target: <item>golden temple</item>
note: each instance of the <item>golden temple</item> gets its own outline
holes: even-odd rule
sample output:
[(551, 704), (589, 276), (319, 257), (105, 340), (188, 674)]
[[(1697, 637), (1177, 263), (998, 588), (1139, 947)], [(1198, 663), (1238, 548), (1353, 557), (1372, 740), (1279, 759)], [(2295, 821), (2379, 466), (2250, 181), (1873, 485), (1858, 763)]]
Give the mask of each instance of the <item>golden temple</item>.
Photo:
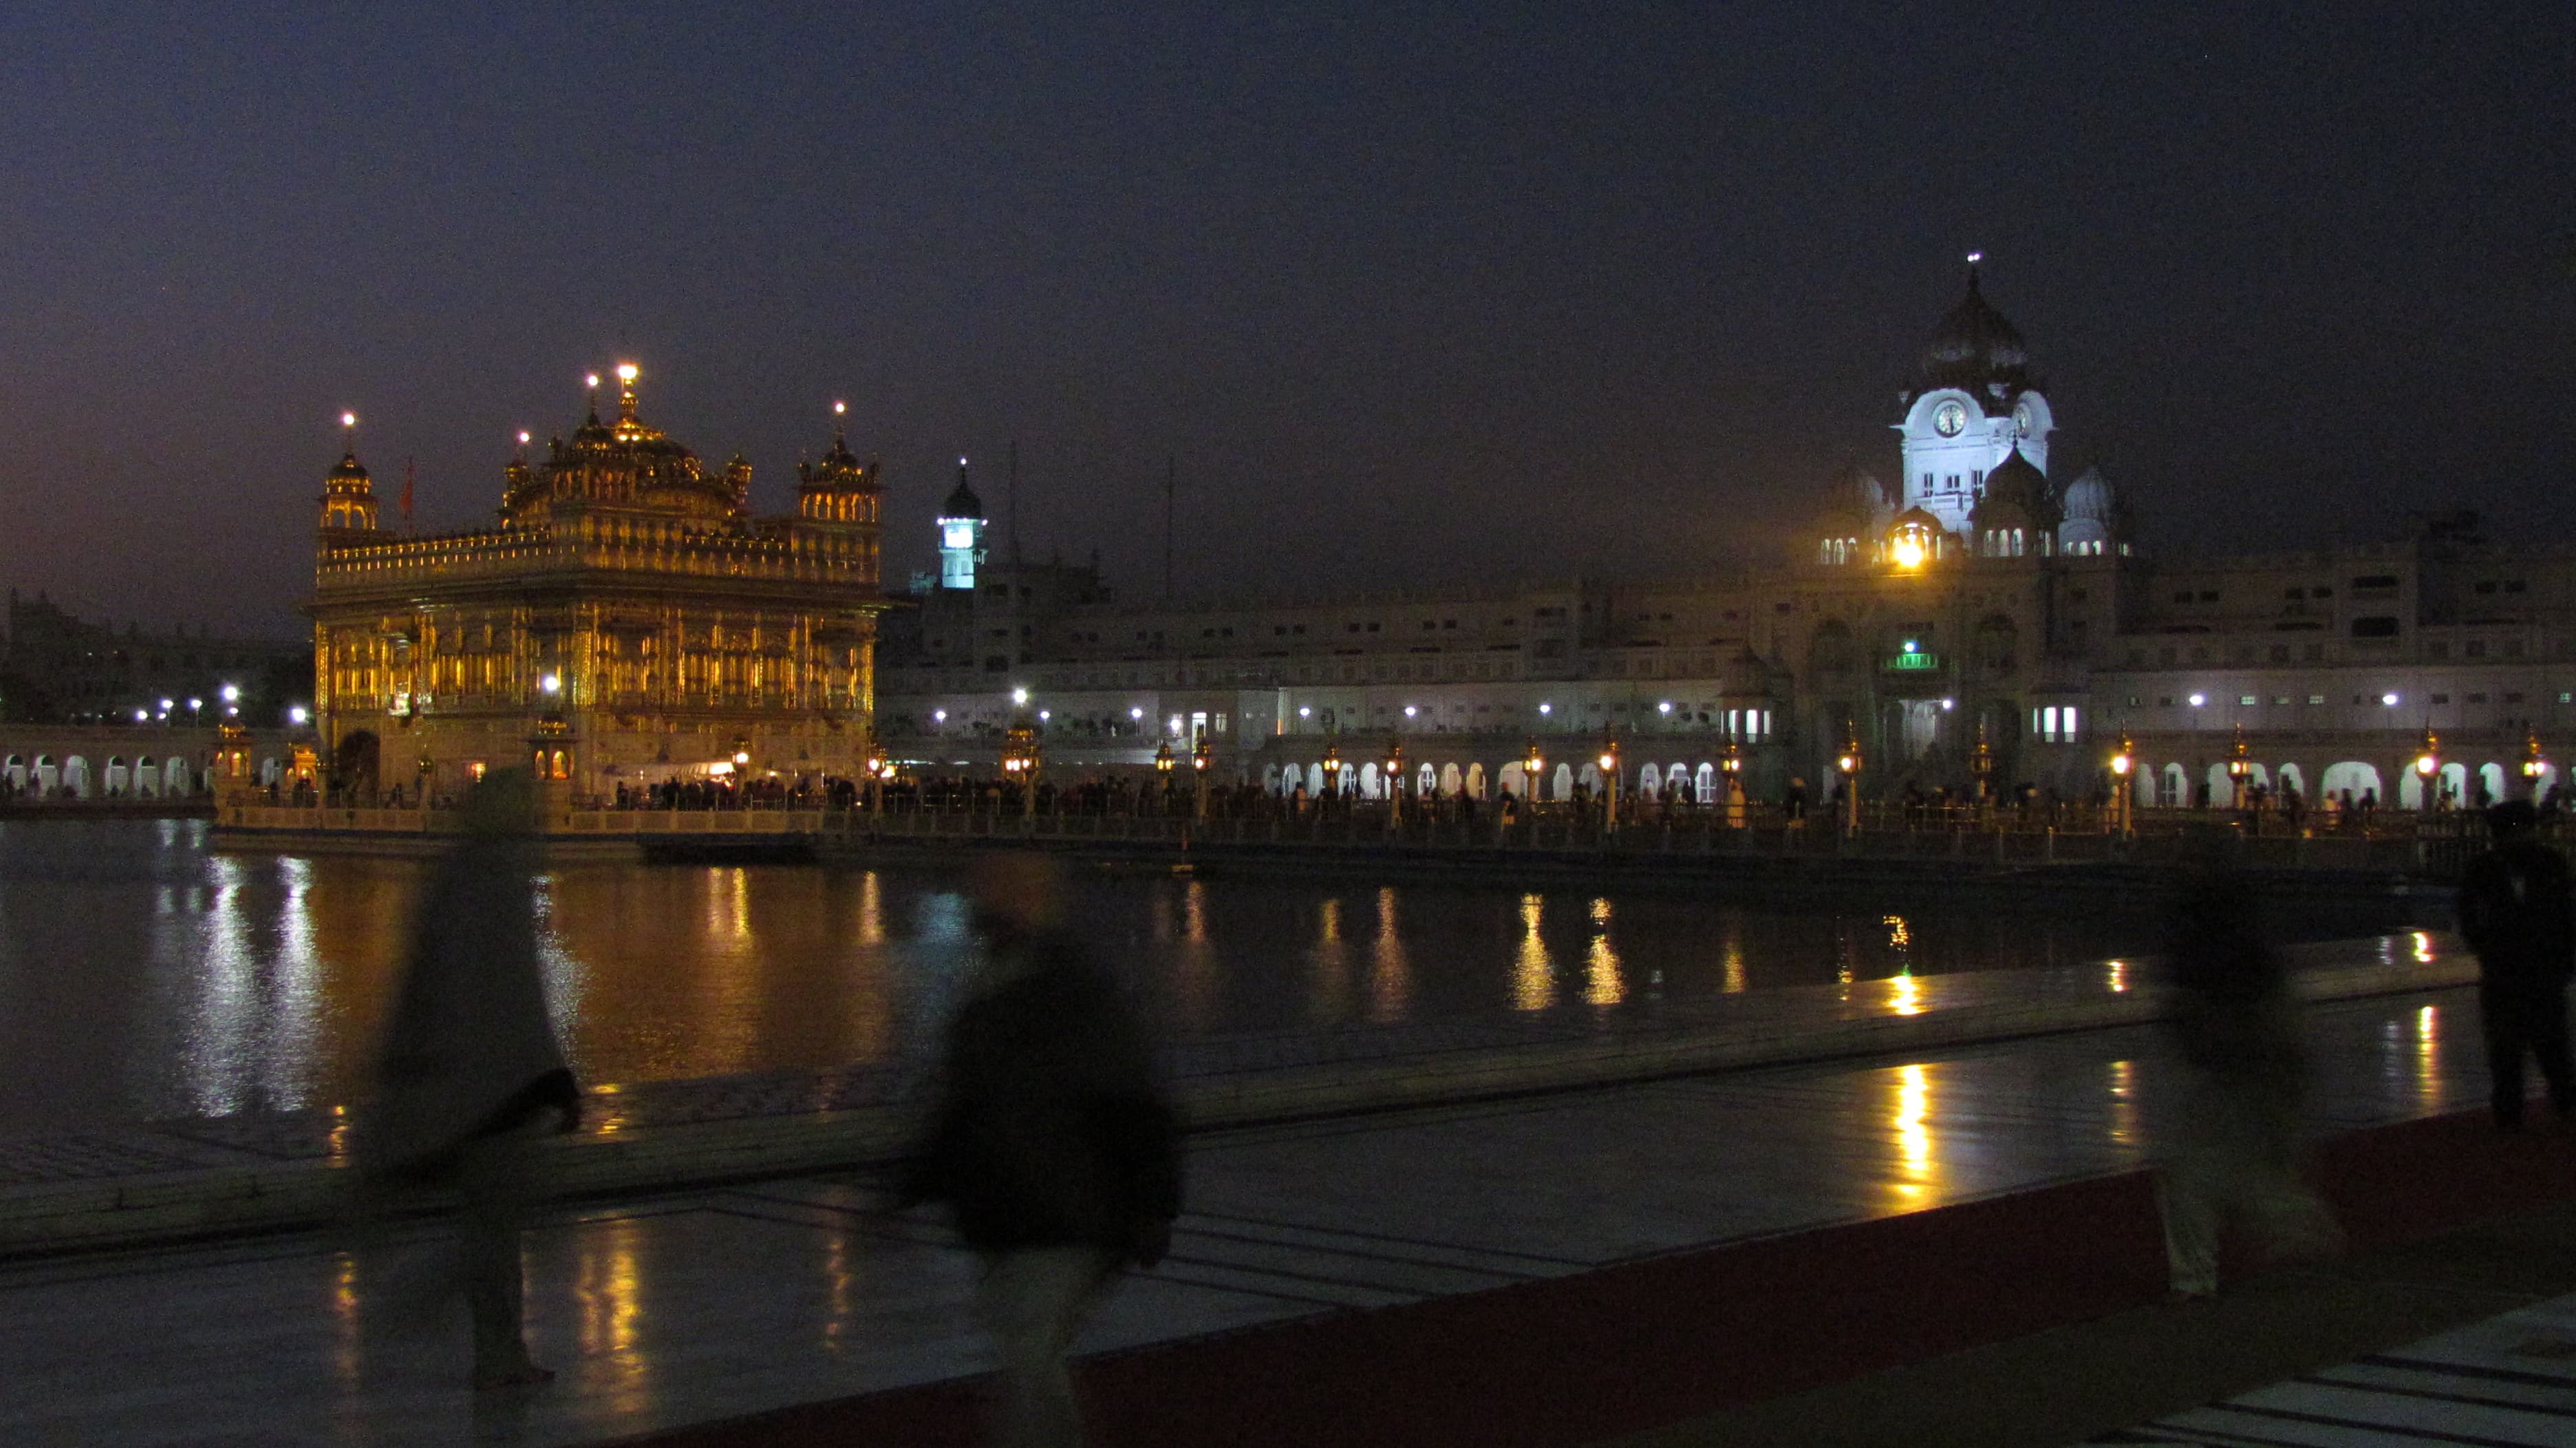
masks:
[(603, 424), (595, 404), (571, 438), (550, 440), (541, 463), (511, 462), (496, 528), (414, 539), (379, 528), (371, 478), (351, 448), (327, 477), (318, 515), (315, 592), (305, 609), (315, 627), (315, 719), (330, 780), (349, 800), (450, 795), (487, 768), (531, 762), (577, 800), (670, 781), (730, 777), (790, 782), (859, 777), (871, 730), (876, 613), (881, 612), (878, 468), (852, 455), (839, 428), (819, 462), (799, 465), (796, 513), (756, 518), (749, 512), (750, 465), (738, 455), (719, 469), (638, 417), (634, 367), (620, 366), (617, 419)]

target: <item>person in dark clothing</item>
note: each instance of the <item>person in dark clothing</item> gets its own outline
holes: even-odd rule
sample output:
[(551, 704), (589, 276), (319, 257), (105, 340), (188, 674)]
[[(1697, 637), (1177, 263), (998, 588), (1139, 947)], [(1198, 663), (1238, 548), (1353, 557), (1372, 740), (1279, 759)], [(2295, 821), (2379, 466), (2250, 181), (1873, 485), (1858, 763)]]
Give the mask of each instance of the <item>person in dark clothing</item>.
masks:
[(2535, 1057), (2560, 1118), (2576, 1117), (2576, 1069), (2571, 1069), (2566, 994), (2571, 971), (2576, 971), (2576, 898), (2571, 898), (2569, 869), (2559, 854), (2536, 838), (2537, 811), (2527, 802), (2511, 800), (2486, 812), (2494, 847), (2468, 865), (2456, 902), (2460, 931), (2481, 962), (2479, 999), (2492, 1085), (2492, 1110), (2499, 1127), (2518, 1128), (2524, 1113), (2523, 1056)]
[(2165, 969), (2170, 996), (2166, 1030), (2187, 1071), (2184, 1105), (2159, 1186), (2169, 1254), (2170, 1285), (2178, 1296), (2201, 1297), (2216, 1293), (2220, 1229), (2230, 1216), (2249, 1227), (2272, 1256), (2320, 1256), (2339, 1250), (2343, 1238), (2322, 1198), (2301, 1179), (2297, 1163), (2298, 1125), (2310, 1073), (2299, 1027), (2297, 999), (2279, 956), (2264, 939), (2253, 891), (2225, 855), (2225, 840), (2199, 841), (2169, 904)]
[(466, 796), (463, 839), (435, 870), (418, 908), (411, 951), (385, 1031), (374, 1094), (357, 1117), (352, 1145), (363, 1214), (416, 1187), (451, 1187), (461, 1195), (456, 1282), (465, 1295), (474, 1334), (473, 1386), (479, 1390), (542, 1384), (554, 1375), (530, 1360), (522, 1329), (523, 1225), (543, 1191), (534, 1148), (538, 1137), (577, 1129), (582, 1099), (550, 1021), (543, 985), (533, 881), (537, 868), (534, 785), (524, 770), (496, 770)]
[(1017, 1447), (1079, 1443), (1079, 1423), (1064, 1356), (1083, 1319), (1128, 1263), (1151, 1268), (1165, 1254), (1182, 1195), (1177, 1118), (1156, 1076), (1145, 1031), (1112, 976), (1063, 924), (1062, 882), (1052, 859), (1009, 853), (979, 860), (970, 882), (976, 928), (985, 945), (985, 962), (947, 1036), (944, 1096), (900, 1194), (899, 1207), (930, 1199), (947, 1203), (961, 1236), (985, 1261), (977, 1308), (1000, 1353), (993, 1441)]

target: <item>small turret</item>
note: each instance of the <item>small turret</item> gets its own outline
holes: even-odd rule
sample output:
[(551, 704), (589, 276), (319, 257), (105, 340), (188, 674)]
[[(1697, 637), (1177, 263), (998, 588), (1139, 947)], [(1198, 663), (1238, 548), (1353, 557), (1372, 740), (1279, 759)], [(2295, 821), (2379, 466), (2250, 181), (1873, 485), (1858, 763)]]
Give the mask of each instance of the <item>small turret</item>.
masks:
[(324, 492), (320, 501), (317, 526), (326, 544), (350, 534), (370, 534), (377, 531), (377, 506), (372, 490), (371, 476), (350, 449), (326, 476)]
[[(877, 462), (861, 460), (848, 449), (844, 430), (836, 420), (833, 440), (818, 462), (798, 464), (798, 515), (803, 520), (825, 524), (875, 526), (881, 493)], [(846, 411), (842, 404), (835, 403), (836, 416)]]

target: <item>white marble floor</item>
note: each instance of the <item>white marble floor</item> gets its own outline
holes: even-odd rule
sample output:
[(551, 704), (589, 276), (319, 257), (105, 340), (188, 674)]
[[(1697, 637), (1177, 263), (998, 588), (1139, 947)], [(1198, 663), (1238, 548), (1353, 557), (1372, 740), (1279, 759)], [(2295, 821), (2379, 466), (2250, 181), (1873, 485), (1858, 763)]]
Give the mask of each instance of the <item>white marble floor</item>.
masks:
[(2576, 1443), (2576, 1297), (2567, 1295), (2492, 1319), (2093, 1440), (2098, 1445), (2172, 1445), (2177, 1448), (2396, 1448), (2402, 1445), (2485, 1445), (2489, 1448), (2563, 1448)]
[[(972, 1265), (929, 1219), (881, 1217), (865, 1180), (813, 1178), (564, 1208), (528, 1238), (530, 1339), (563, 1378), (544, 1392), (479, 1408), (459, 1385), (466, 1365), (461, 1309), (405, 1309), (443, 1238), (426, 1225), (353, 1255), (309, 1233), (216, 1245), (43, 1260), (0, 1268), (0, 1443), (171, 1444), (577, 1443), (979, 1371), (985, 1353), (964, 1312)], [(1192, 1139), (1189, 1206), (1169, 1262), (1118, 1291), (1081, 1341), (1091, 1351), (1480, 1289), (1668, 1252), (1941, 1204), (2134, 1166), (2148, 1154), (2171, 1079), (2152, 1032), (2138, 1028), (2061, 1036), (1876, 1063), (1790, 1068), (1476, 1105), (1212, 1134)], [(2469, 997), (2453, 992), (2321, 1006), (2312, 1018), (2325, 1078), (2318, 1123), (2326, 1131), (2456, 1109), (2482, 1099)]]

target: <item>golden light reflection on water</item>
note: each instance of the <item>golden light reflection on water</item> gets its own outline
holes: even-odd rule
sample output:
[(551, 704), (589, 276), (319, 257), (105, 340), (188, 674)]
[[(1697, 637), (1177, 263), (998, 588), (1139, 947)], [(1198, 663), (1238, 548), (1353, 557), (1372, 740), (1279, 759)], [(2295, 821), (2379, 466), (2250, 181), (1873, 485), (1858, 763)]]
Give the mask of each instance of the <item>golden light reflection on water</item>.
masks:
[(1554, 1004), (1555, 988), (1553, 961), (1541, 933), (1544, 899), (1538, 893), (1523, 894), (1520, 909), (1523, 934), (1515, 955), (1513, 996), (1515, 1008), (1524, 1011), (1545, 1010)]
[(860, 913), (858, 935), (860, 945), (872, 947), (884, 945), (887, 939), (883, 901), (883, 883), (877, 870), (868, 870), (863, 873), (860, 884)]
[(2430, 934), (2415, 931), (2412, 935), (2413, 959), (2419, 963), (2430, 963), (2435, 959)]
[(1605, 897), (1593, 900), (1590, 913), (1594, 931), (1587, 957), (1585, 1000), (1588, 1004), (1599, 1006), (1618, 1005), (1624, 996), (1619, 958), (1611, 942), (1610, 934), (1613, 918), (1613, 903)]
[(1337, 897), (1326, 897), (1317, 906), (1316, 942), (1309, 954), (1313, 978), (1314, 998), (1318, 1019), (1339, 1022), (1347, 1009), (1351, 987), (1349, 952), (1342, 930), (1342, 901)]
[(2125, 1059), (2110, 1063), (2109, 1070), (2111, 1095), (2110, 1112), (2111, 1137), (2116, 1144), (2133, 1145), (2138, 1141), (2138, 1103), (2136, 1094), (2134, 1062)]
[(1175, 989), (1178, 1023), (1190, 1030), (1207, 1030), (1215, 1020), (1219, 993), (1219, 963), (1211, 943), (1207, 921), (1207, 885), (1194, 878), (1182, 886), (1180, 933), (1177, 948)]
[(1915, 1062), (1898, 1068), (1894, 1074), (1895, 1096), (1891, 1117), (1899, 1158), (1899, 1178), (1894, 1185), (1897, 1192), (1912, 1202), (1926, 1198), (1938, 1185), (1939, 1172), (1935, 1156), (1935, 1142), (1928, 1120), (1932, 1107), (1932, 1066)]
[(1398, 891), (1391, 886), (1380, 889), (1378, 900), (1378, 932), (1373, 943), (1369, 1019), (1374, 1022), (1392, 1022), (1402, 1019), (1409, 1005), (1411, 991), (1410, 966), (1398, 928)]
[(1728, 994), (1743, 993), (1748, 987), (1747, 964), (1740, 931), (1740, 919), (1730, 912), (1721, 950), (1722, 992)]
[(1920, 1014), (1925, 1008), (1921, 998), (1919, 982), (1909, 973), (1894, 978), (1891, 982), (1890, 1009), (1895, 1015), (1908, 1016)]
[(331, 1315), (333, 1327), (333, 1365), (335, 1374), (345, 1386), (356, 1387), (363, 1368), (362, 1358), (363, 1326), (361, 1300), (358, 1288), (358, 1264), (354, 1253), (343, 1251), (335, 1254), (331, 1299)]

